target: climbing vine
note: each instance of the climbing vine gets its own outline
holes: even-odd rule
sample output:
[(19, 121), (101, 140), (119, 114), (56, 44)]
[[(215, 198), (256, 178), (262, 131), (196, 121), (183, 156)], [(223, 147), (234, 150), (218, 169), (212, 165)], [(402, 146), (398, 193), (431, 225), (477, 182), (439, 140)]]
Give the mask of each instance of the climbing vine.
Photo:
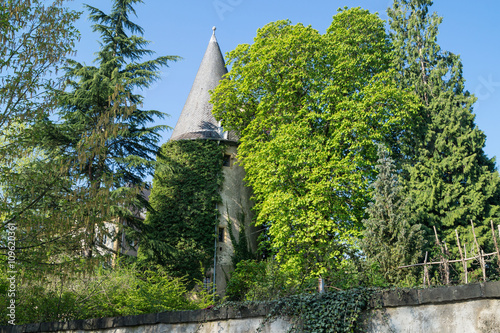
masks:
[(189, 281), (202, 280), (204, 271), (209, 268), (213, 259), (214, 249), (215, 226), (218, 220), (217, 204), (221, 201), (219, 190), (223, 180), (222, 166), (223, 160), (224, 145), (216, 141), (204, 140), (182, 140), (166, 142), (161, 148), (153, 181), (153, 187), (150, 198), (152, 211), (148, 212), (145, 223), (147, 227), (147, 237), (143, 237), (143, 242), (140, 247), (140, 259), (147, 264), (158, 264), (164, 267), (172, 277), (180, 277), (187, 276)]
[(360, 288), (341, 291), (329, 292), (321, 294), (304, 294), (285, 297), (271, 303), (271, 309), (270, 313), (259, 329), (260, 332), (264, 324), (281, 317), (287, 317), (291, 319), (293, 325), (289, 332), (302, 332), (306, 333), (311, 332), (320, 333), (325, 332), (359, 332), (363, 330), (360, 324), (360, 316), (363, 311), (369, 308), (369, 302), (373, 294), (373, 290), (365, 288)]
[(247, 238), (247, 234), (245, 228), (245, 224), (244, 215), (243, 213), (239, 215), (240, 229), (237, 235), (234, 234), (233, 227), (233, 223), (228, 219), (228, 230), (231, 241), (234, 249), (234, 253), (232, 257), (232, 261), (233, 267), (236, 267), (239, 262), (243, 260), (255, 259), (255, 256), (249, 248)]

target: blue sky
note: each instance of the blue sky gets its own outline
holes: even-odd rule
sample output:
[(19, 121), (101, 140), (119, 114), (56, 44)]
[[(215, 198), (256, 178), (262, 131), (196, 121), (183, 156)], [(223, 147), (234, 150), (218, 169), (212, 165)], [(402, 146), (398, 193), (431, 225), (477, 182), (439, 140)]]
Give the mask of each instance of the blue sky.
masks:
[[(217, 26), (216, 36), (223, 53), (229, 52), (239, 44), (252, 42), (258, 28), (270, 22), (282, 19), (289, 19), (293, 22), (311, 26), (324, 34), (339, 7), (361, 7), (378, 13), (382, 19), (387, 19), (386, 8), (392, 5), (392, 0), (313, 0), (309, 1), (281, 0), (198, 0), (180, 1), (158, 0), (144, 0), (144, 3), (136, 6), (138, 17), (134, 21), (145, 29), (144, 37), (152, 42), (149, 47), (160, 55), (178, 55), (184, 59), (162, 70), (162, 80), (143, 93), (145, 97), (144, 109), (155, 109), (166, 113), (171, 116), (157, 123), (174, 127), (181, 111), (212, 33), (212, 27)], [(461, 0), (437, 0), (431, 9), (444, 18), (438, 39), (442, 49), (461, 55), (463, 63), (467, 89), (476, 95), (478, 99), (474, 106), (477, 126), (488, 136), (485, 150), (489, 157), (500, 156), (500, 71), (500, 21), (497, 16), (500, 11), (500, 2), (496, 0), (482, 0), (473, 4), (469, 1)], [(99, 46), (98, 41), (99, 36), (92, 32), (85, 12), (77, 25), (82, 34), (75, 59), (90, 65)], [(99, 0), (75, 0), (69, 3), (72, 8), (82, 10), (83, 2), (109, 12), (111, 1)], [(163, 133), (163, 142), (170, 138), (171, 130)]]

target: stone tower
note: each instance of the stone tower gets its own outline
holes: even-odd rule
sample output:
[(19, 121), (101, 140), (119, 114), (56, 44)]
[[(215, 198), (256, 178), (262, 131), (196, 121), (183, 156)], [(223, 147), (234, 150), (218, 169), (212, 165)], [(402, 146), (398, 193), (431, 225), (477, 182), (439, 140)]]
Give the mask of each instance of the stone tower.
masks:
[[(224, 294), (229, 275), (233, 269), (232, 260), (235, 247), (231, 238), (236, 240), (240, 239), (240, 233), (244, 232), (249, 249), (255, 253), (256, 249), (256, 232), (251, 225), (252, 215), (251, 189), (244, 184), (243, 179), (245, 175), (244, 170), (237, 162), (237, 155), (238, 137), (231, 132), (224, 131), (212, 114), (212, 108), (209, 91), (214, 89), (227, 71), (224, 60), (215, 36), (215, 26), (212, 35), (191, 89), (180, 116), (174, 129), (170, 140), (192, 140), (196, 139), (217, 140), (226, 147), (225, 151), (223, 169), (224, 181), (220, 193), (222, 201), (218, 206), (219, 213), (219, 222), (214, 221), (214, 231), (216, 235), (214, 242), (215, 251), (214, 264), (215, 268), (208, 272), (206, 278), (215, 282), (218, 294)], [(229, 237), (231, 230), (233, 237)]]

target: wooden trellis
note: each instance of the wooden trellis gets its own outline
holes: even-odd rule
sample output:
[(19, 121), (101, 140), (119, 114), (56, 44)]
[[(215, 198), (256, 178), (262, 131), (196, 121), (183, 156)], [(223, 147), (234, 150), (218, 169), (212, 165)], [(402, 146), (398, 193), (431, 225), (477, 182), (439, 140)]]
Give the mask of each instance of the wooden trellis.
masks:
[[(450, 272), (449, 265), (452, 263), (462, 263), (465, 284), (468, 284), (468, 278), (467, 261), (476, 260), (479, 262), (482, 273), (483, 281), (486, 281), (486, 258), (493, 256), (497, 256), (497, 261), (500, 271), (500, 253), (498, 245), (493, 221), (491, 221), (491, 231), (492, 233), (494, 246), (496, 251), (491, 253), (485, 253), (479, 246), (476, 235), (473, 221), (471, 221), (472, 232), (474, 239), (474, 243), (472, 244), (471, 255), (469, 258), (467, 254), (466, 244), (463, 245), (463, 250), (459, 238), (458, 232), (455, 228), (457, 243), (460, 255), (460, 259), (452, 260), (448, 260), (449, 253), (446, 243), (440, 243), (435, 226), (434, 231), (437, 245), (441, 252), (440, 261), (428, 262), (428, 253), (426, 250), (424, 261), (425, 262), (411, 265), (401, 266), (398, 268), (404, 268), (420, 266), (424, 266), (423, 279), (423, 285), (430, 285), (430, 280), (428, 270), (429, 265), (440, 265), (441, 269), (444, 273), (444, 284), (450, 284)], [(500, 225), (498, 225), (498, 232), (500, 237)]]

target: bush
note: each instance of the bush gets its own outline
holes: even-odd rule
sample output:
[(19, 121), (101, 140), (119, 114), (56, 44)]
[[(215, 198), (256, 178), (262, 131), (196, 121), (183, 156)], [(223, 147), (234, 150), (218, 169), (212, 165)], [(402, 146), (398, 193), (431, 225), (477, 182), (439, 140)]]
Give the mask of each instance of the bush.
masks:
[(257, 301), (272, 300), (306, 291), (311, 291), (316, 289), (317, 280), (312, 278), (306, 278), (291, 270), (287, 270), (280, 266), (278, 262), (273, 259), (267, 259), (266, 261), (248, 260), (244, 260), (239, 262), (231, 276), (226, 289), (226, 295), (230, 301)]
[[(124, 316), (175, 310), (191, 310), (205, 308), (212, 304), (211, 296), (206, 293), (203, 288), (196, 288), (197, 292), (188, 292), (185, 278), (171, 278), (160, 266), (144, 271), (140, 271), (133, 266), (112, 269), (100, 269), (92, 276), (82, 276), (62, 277), (54, 275), (37, 281), (19, 281), (16, 297), (16, 324), (56, 321), (64, 321), (102, 317)], [(0, 324), (7, 324), (6, 309), (7, 299), (0, 298), (0, 313), (1, 319)], [(7, 284), (6, 275), (0, 275), (0, 289), (4, 290)]]

